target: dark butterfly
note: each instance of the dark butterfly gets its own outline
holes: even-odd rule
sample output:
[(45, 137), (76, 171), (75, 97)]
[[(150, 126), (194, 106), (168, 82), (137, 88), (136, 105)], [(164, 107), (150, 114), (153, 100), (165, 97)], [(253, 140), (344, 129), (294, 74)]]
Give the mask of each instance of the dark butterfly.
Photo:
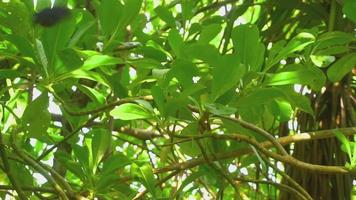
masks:
[(55, 7), (51, 8), (46, 8), (35, 14), (34, 15), (34, 22), (43, 26), (47, 27), (52, 26), (56, 24), (65, 18), (70, 16), (70, 11), (68, 8), (64, 7)]

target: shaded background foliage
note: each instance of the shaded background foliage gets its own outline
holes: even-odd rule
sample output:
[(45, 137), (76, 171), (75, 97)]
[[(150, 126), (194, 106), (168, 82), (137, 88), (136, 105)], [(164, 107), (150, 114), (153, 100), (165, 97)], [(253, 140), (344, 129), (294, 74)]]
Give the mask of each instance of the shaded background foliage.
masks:
[[(39, 1), (35, 4), (28, 0), (0, 1), (0, 67), (1, 135), (0, 139), (1, 169), (1, 198), (14, 194), (20, 199), (93, 199), (185, 199), (189, 198), (226, 199), (352, 199), (352, 173), (356, 164), (356, 146), (352, 136), (355, 132), (355, 77), (352, 71), (356, 64), (355, 39), (356, 4), (353, 0), (279, 1), (273, 0), (219, 1), (205, 0), (147, 1), (141, 0), (73, 0)], [(34, 21), (34, 14), (52, 6), (70, 8), (70, 16), (49, 27), (44, 27)], [(314, 131), (318, 138), (299, 142), (290, 137)], [(307, 163), (338, 167), (332, 168), (298, 165), (290, 155)]]

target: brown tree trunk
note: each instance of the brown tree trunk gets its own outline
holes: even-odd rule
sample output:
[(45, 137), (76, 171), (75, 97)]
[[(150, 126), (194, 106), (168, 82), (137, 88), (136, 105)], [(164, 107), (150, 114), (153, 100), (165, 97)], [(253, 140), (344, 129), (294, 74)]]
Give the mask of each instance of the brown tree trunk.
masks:
[[(355, 102), (352, 101), (355, 91), (351, 87), (351, 79), (350, 77), (339, 83), (331, 84), (323, 91), (319, 94), (310, 94), (311, 99), (315, 112), (315, 119), (311, 116), (304, 113), (299, 113), (298, 118), (298, 130), (305, 132), (316, 130), (333, 129), (343, 127), (350, 127), (355, 126), (355, 120), (352, 113), (355, 108)], [(304, 188), (305, 188), (312, 197), (317, 200), (344, 200), (351, 199), (352, 179), (349, 175), (328, 175), (311, 173), (307, 171), (287, 166), (287, 173)], [(336, 165), (343, 166), (348, 160), (344, 152), (341, 151), (340, 144), (336, 138), (321, 140), (296, 144), (292, 149), (294, 157), (301, 160), (309, 163), (325, 165)], [(297, 199), (292, 195), (281, 191), (280, 199)]]

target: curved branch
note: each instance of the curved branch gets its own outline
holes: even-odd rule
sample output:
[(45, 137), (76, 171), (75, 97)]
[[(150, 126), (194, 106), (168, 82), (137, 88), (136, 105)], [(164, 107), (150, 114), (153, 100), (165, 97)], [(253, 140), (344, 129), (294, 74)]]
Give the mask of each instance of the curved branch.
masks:
[(230, 120), (239, 124), (243, 127), (261, 135), (270, 141), (277, 149), (282, 155), (289, 155), (283, 147), (272, 134), (260, 128), (255, 125), (245, 121), (241, 119), (229, 117), (219, 116), (219, 117)]
[[(252, 131), (258, 134), (259, 134), (269, 140), (277, 149), (282, 155), (288, 155), (288, 154), (281, 144), (280, 144), (272, 134), (260, 128), (255, 125), (245, 121), (241, 119), (223, 116), (219, 115), (214, 115), (217, 117), (219, 117), (225, 119), (230, 120), (239, 124), (243, 127)], [(199, 110), (193, 106), (189, 105), (188, 104), (188, 108), (195, 112), (199, 112)]]
[[(322, 131), (317, 131), (309, 133), (304, 133), (292, 136), (288, 136), (276, 139), (277, 141), (283, 145), (287, 145), (292, 143), (305, 141), (309, 141), (328, 138), (336, 136), (331, 132), (334, 130), (324, 130)], [(201, 157), (189, 160), (185, 162), (172, 164), (172, 165), (156, 169), (155, 168), (155, 173), (162, 173), (178, 169), (182, 170), (192, 168), (196, 166), (201, 164), (206, 163), (205, 159)], [(241, 156), (252, 152), (250, 148), (246, 148), (236, 151), (226, 152), (220, 153), (216, 153), (215, 156), (210, 158), (213, 161), (220, 160), (229, 159)], [(356, 134), (356, 127), (347, 128), (337, 129), (341, 131), (346, 135), (352, 135)], [(267, 141), (258, 143), (260, 147), (265, 148), (273, 147), (273, 144), (269, 141)], [(344, 169), (343, 172), (350, 173)]]

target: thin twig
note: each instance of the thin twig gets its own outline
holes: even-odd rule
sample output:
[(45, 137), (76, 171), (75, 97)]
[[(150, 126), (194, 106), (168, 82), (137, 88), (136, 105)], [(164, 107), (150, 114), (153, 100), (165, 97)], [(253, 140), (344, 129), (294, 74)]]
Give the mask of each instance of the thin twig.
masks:
[(41, 154), (36, 160), (37, 162), (41, 160), (45, 157), (60, 145), (65, 142), (67, 141), (76, 134), (83, 128), (85, 127), (94, 120), (97, 116), (98, 115), (94, 115), (83, 124), (76, 129), (72, 132), (64, 137), (61, 141), (54, 145), (50, 148)]

